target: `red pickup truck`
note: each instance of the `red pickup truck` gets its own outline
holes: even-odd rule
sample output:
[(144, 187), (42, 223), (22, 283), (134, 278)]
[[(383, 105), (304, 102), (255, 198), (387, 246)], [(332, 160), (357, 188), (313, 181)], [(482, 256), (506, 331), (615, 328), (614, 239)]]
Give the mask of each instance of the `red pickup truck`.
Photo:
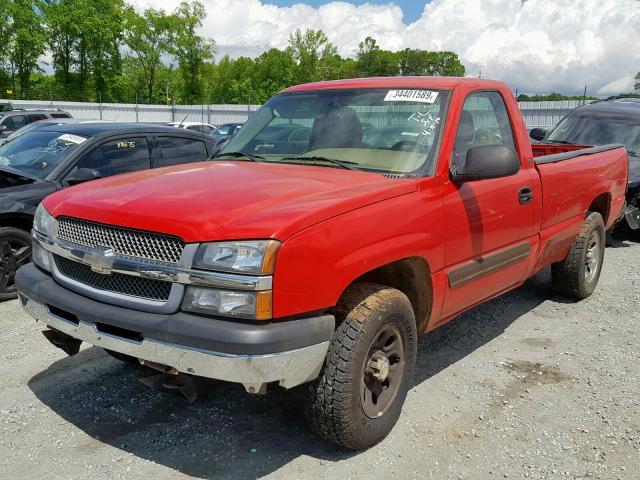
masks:
[(516, 287), (549, 264), (556, 289), (578, 300), (589, 296), (595, 289), (603, 262), (605, 232), (619, 216), (624, 205), (628, 166), (626, 150), (619, 146), (530, 145), (523, 120), (509, 88), (499, 82), (475, 79), (406, 77), (333, 81), (291, 87), (269, 100), (212, 161), (129, 174), (67, 189), (47, 197), (38, 209), (33, 230), (33, 263), (21, 268), (15, 278), (24, 310), (47, 326), (46, 337), (72, 355), (83, 341), (102, 347), (121, 360), (138, 360), (173, 375), (194, 375), (242, 383), (250, 393), (264, 393), (270, 383), (289, 388), (304, 384), (309, 419), (315, 431), (345, 448), (363, 449), (383, 439), (395, 424), (412, 381), (417, 338), (464, 311)]

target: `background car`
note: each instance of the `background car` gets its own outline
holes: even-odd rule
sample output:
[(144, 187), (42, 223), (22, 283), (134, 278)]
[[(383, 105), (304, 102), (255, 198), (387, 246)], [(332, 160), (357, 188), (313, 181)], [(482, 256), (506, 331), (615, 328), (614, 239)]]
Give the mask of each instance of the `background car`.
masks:
[(55, 119), (72, 118), (72, 115), (67, 112), (60, 110), (19, 110), (14, 109), (9, 111), (0, 111), (0, 138), (6, 138), (14, 132), (30, 123), (48, 119)]
[(58, 118), (52, 119), (41, 120), (27, 124), (27, 125), (15, 131), (5, 138), (0, 138), (0, 145), (1, 145), (19, 136), (31, 131), (50, 125), (60, 125), (74, 123), (103, 122), (108, 122), (99, 120), (91, 119), (65, 118)]
[(243, 123), (228, 123), (218, 126), (211, 134), (214, 140), (216, 148), (220, 147), (226, 143), (230, 137), (234, 135), (242, 127)]
[(198, 132), (206, 134), (211, 134), (216, 127), (213, 125), (207, 123), (195, 122), (168, 122), (167, 125), (173, 127), (181, 128)]
[(531, 130), (530, 135), (533, 139), (548, 143), (572, 144), (581, 145), (602, 145), (616, 143), (625, 145), (629, 158), (629, 166), (628, 189), (626, 197), (627, 203), (624, 214), (626, 222), (631, 229), (635, 230), (640, 229), (640, 98), (612, 97), (605, 100), (578, 107), (561, 120), (554, 128), (547, 132), (543, 129), (537, 128)]
[(188, 130), (154, 125), (119, 123), (95, 123), (60, 124), (45, 125), (17, 137), (0, 147), (0, 300), (15, 298), (14, 274), (18, 267), (31, 260), (31, 230), (35, 209), (44, 197), (62, 188), (102, 177), (152, 168), (206, 160), (213, 152), (213, 141), (210, 136)]

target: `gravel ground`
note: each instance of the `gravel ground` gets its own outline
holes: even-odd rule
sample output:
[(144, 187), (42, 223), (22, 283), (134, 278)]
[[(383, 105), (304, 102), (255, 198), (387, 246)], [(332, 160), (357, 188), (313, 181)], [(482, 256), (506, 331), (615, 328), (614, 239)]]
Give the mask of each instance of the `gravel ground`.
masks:
[(548, 272), (541, 273), (518, 290), (475, 309), (421, 339), (414, 387), (410, 391), (400, 421), (389, 437), (379, 445), (362, 453), (344, 452), (315, 438), (308, 430), (293, 395), (277, 390), (265, 397), (247, 396), (241, 387), (218, 382), (200, 381), (201, 396), (194, 405), (150, 389), (136, 380), (150, 375), (148, 369), (122, 364), (95, 347), (85, 348), (76, 356), (69, 358), (46, 342), (37, 324), (21, 312), (17, 301), (0, 304), (0, 477), (8, 479), (37, 478), (103, 479), (108, 478), (281, 478), (421, 478), (482, 479), (503, 478), (640, 479), (640, 385), (638, 381), (640, 353), (640, 244), (619, 240), (615, 248), (608, 248), (599, 287), (591, 298), (578, 303), (563, 300), (548, 289)]

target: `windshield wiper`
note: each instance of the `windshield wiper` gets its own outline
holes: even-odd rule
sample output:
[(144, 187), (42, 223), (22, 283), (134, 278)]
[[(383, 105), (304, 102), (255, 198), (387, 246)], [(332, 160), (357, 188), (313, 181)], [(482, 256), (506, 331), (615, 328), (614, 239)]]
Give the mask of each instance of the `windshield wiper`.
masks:
[(342, 168), (350, 170), (356, 170), (350, 165), (358, 165), (358, 162), (344, 161), (335, 159), (321, 156), (293, 156), (289, 157), (284, 157), (280, 159), (283, 161), (297, 161), (302, 160), (326, 162), (334, 164), (339, 166)]
[(573, 145), (575, 143), (564, 140), (549, 140), (550, 143), (563, 144)]
[(265, 160), (265, 158), (261, 156), (255, 155), (250, 154), (238, 151), (239, 152), (228, 152), (222, 153), (218, 155), (211, 160), (213, 160), (226, 156), (232, 156), (238, 158), (245, 158), (249, 160), (254, 162), (258, 162), (260, 160)]

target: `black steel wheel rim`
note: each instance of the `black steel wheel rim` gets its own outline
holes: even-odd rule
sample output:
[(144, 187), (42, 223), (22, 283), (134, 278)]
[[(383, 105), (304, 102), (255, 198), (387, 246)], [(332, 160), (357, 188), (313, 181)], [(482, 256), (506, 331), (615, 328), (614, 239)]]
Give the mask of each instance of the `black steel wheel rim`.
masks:
[(364, 365), (361, 379), (360, 398), (363, 411), (370, 418), (377, 418), (382, 416), (394, 402), (403, 380), (405, 367), (405, 354), (403, 337), (399, 325), (392, 322), (385, 325), (379, 330), (369, 348)]
[(15, 274), (18, 268), (30, 261), (31, 255), (31, 242), (16, 236), (5, 236), (0, 239), (0, 293), (12, 293), (16, 291), (15, 283)]

